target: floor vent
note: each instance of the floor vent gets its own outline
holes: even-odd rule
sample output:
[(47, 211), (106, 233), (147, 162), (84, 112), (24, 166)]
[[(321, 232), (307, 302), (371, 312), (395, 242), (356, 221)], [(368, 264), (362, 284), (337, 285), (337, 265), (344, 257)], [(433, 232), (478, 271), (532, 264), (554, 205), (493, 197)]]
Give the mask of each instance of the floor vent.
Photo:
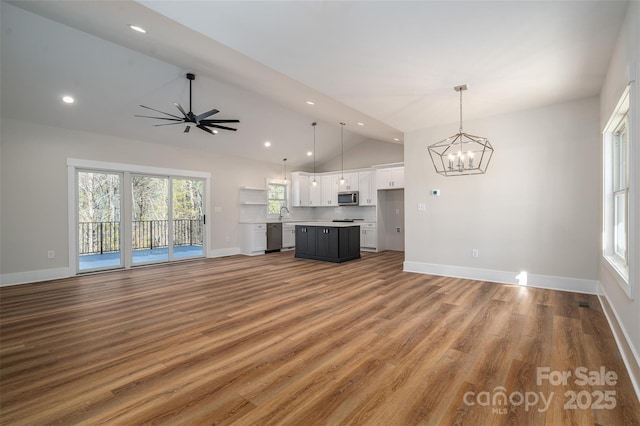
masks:
[(579, 301), (578, 304), (579, 307), (584, 307), (588, 308), (590, 307), (590, 303), (585, 301)]

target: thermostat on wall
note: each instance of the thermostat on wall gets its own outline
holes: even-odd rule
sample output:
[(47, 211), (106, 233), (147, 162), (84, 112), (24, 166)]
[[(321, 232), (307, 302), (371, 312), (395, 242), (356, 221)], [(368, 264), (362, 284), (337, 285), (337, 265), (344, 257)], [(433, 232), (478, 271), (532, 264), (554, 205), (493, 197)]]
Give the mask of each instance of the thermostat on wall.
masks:
[(438, 189), (434, 189), (431, 191), (431, 195), (434, 196), (440, 196), (440, 190)]

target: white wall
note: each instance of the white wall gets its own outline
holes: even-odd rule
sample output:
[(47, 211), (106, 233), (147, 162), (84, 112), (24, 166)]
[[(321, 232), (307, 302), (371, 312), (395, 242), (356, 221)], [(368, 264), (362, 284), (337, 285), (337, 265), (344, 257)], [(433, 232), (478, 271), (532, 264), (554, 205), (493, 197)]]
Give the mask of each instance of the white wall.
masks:
[[(0, 271), (4, 277), (29, 272), (34, 278), (47, 277), (46, 271), (69, 268), (68, 249), (67, 167), (66, 158), (72, 158), (206, 172), (211, 173), (211, 194), (208, 194), (212, 219), (209, 238), (209, 254), (233, 253), (238, 247), (238, 223), (239, 213), (238, 194), (240, 186), (265, 187), (265, 178), (278, 178), (281, 173), (281, 165), (255, 161), (222, 155), (214, 152), (191, 149), (187, 146), (176, 147), (38, 125), (3, 117), (1, 132), (1, 183), (2, 199), (1, 226), (2, 230)], [(55, 250), (56, 259), (47, 259), (47, 250)], [(214, 205), (222, 208), (221, 213), (213, 213)], [(37, 271), (45, 271), (40, 276)]]
[[(511, 283), (517, 283), (516, 275), (521, 271), (527, 271), (529, 285), (593, 293), (597, 291), (598, 267), (598, 222), (600, 169), (599, 158), (598, 98), (582, 100), (464, 123), (465, 132), (488, 137), (496, 150), (486, 175), (460, 177), (442, 177), (436, 173), (427, 152), (426, 146), (457, 132), (456, 124), (416, 131), (405, 135), (405, 190), (406, 220), (405, 269), (410, 270)], [(430, 196), (431, 189), (441, 189), (441, 197)], [(418, 203), (426, 203), (426, 211), (417, 211)], [(479, 249), (479, 258), (472, 258), (472, 249)]]
[[(403, 156), (404, 148), (402, 144), (378, 141), (376, 140), (367, 140), (344, 152), (344, 170), (370, 167), (374, 165), (401, 162), (403, 161)], [(336, 157), (320, 165), (317, 165), (317, 172), (328, 172), (341, 170), (341, 155)]]
[[(636, 82), (634, 95), (636, 100), (635, 121), (635, 134), (631, 134), (631, 154), (635, 163), (631, 163), (634, 175), (630, 181), (631, 220), (630, 245), (630, 284), (635, 287), (635, 300), (628, 297), (616, 280), (616, 275), (602, 256), (599, 257), (599, 276), (603, 297), (602, 301), (623, 356), (636, 387), (636, 391), (640, 399), (640, 274), (638, 270), (640, 266), (640, 132), (638, 128), (640, 124), (640, 108), (637, 101), (640, 97), (640, 85), (638, 81), (640, 57), (640, 5), (638, 1), (631, 1), (616, 45), (601, 94), (600, 111), (600, 130), (603, 130), (628, 83), (630, 74), (635, 73)], [(601, 231), (601, 223), (597, 230)], [(598, 208), (602, 211), (601, 203)]]

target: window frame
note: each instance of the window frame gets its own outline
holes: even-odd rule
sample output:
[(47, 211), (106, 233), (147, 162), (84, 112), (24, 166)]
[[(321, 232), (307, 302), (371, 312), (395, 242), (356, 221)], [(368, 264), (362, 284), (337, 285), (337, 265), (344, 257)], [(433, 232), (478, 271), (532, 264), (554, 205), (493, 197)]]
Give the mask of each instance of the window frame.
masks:
[[(613, 160), (611, 168), (613, 183), (612, 195), (614, 228), (613, 231), (613, 256), (617, 257), (617, 261), (628, 269), (629, 227), (629, 141), (629, 110), (627, 109), (623, 116), (619, 119), (613, 133), (612, 156)], [(617, 225), (619, 215), (618, 204), (618, 199), (622, 199), (624, 203), (623, 209), (624, 219), (624, 254), (618, 251), (620, 244), (618, 237), (619, 235)]]
[[(631, 266), (635, 250), (632, 235), (634, 226), (632, 222), (637, 219), (632, 209), (632, 192), (638, 189), (634, 188), (633, 177), (633, 159), (636, 135), (634, 122), (635, 106), (632, 100), (632, 91), (633, 87), (630, 83), (626, 88), (623, 93), (603, 131), (602, 176), (603, 180), (602, 229), (602, 255), (608, 268), (629, 298), (633, 299), (635, 295), (633, 280), (630, 279), (631, 269), (638, 266)], [(618, 237), (616, 200), (624, 199), (624, 238), (625, 252), (620, 254)], [(626, 135), (626, 144), (621, 147), (618, 142), (621, 133)], [(621, 170), (618, 163), (622, 163), (623, 170)]]
[(278, 179), (267, 179), (266, 185), (267, 191), (267, 218), (280, 218), (280, 212), (272, 213), (269, 210), (270, 206), (270, 202), (275, 199), (270, 199), (270, 188), (272, 185), (283, 186), (284, 188), (284, 207), (290, 210), (290, 183), (288, 180)]

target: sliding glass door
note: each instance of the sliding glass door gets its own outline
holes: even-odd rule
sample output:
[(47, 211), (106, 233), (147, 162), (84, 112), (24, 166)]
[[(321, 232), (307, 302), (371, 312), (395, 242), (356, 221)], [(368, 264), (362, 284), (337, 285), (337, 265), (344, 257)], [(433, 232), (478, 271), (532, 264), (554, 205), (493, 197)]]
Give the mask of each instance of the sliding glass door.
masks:
[(204, 205), (203, 201), (204, 191), (204, 180), (200, 179), (186, 178), (173, 178), (171, 187), (172, 197), (173, 248), (173, 259), (181, 259), (204, 256)]
[(75, 198), (77, 271), (82, 273), (194, 258), (205, 257), (205, 196), (206, 180), (202, 178), (163, 176), (127, 172), (75, 169)]
[(169, 261), (170, 257), (170, 241), (169, 237), (171, 224), (169, 216), (169, 178), (141, 175), (131, 175), (132, 203), (132, 220), (131, 224), (132, 234), (132, 265)]
[(78, 171), (76, 175), (77, 213), (77, 244), (77, 262), (78, 271), (83, 272), (117, 268), (123, 268), (121, 220), (122, 173), (117, 173), (93, 171)]
[(132, 264), (135, 265), (198, 257), (204, 256), (204, 212), (203, 207), (204, 181), (200, 179), (162, 177), (142, 175), (131, 175), (132, 193)]

